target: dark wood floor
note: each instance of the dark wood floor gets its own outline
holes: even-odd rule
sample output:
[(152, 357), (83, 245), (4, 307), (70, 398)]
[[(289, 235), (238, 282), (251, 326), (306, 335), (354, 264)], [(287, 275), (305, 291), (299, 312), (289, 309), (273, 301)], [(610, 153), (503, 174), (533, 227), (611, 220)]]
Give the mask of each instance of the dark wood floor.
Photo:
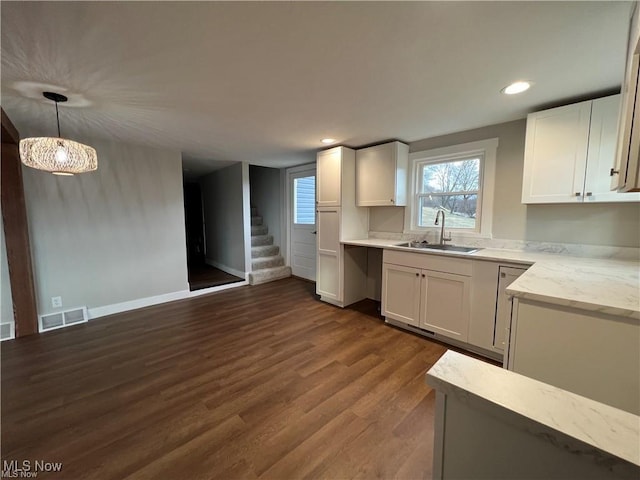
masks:
[(200, 265), (190, 265), (188, 268), (188, 280), (191, 291), (214, 287), (242, 281), (245, 280), (206, 264)]
[(258, 286), (243, 287), (216, 294), (117, 315), (74, 327), (1, 344), (1, 420), (2, 460), (41, 460), (64, 463), (62, 474), (41, 474), (39, 478), (99, 479), (203, 479), (386, 478), (417, 479), (430, 477), (432, 461), (434, 393), (424, 382), (425, 371), (446, 351), (444, 346), (385, 325), (375, 311), (375, 302), (365, 302), (352, 309), (341, 310), (318, 301), (313, 293), (314, 285), (295, 278)]

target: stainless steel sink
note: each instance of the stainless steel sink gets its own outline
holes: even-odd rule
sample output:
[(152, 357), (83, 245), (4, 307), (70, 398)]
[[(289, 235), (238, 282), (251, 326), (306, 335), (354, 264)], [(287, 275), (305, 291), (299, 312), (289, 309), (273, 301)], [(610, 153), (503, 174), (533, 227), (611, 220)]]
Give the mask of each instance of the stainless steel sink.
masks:
[(452, 245), (444, 244), (431, 244), (424, 242), (418, 242), (412, 241), (398, 246), (431, 250), (448, 251), (466, 253), (473, 253), (481, 249), (480, 248), (474, 247), (468, 247)]

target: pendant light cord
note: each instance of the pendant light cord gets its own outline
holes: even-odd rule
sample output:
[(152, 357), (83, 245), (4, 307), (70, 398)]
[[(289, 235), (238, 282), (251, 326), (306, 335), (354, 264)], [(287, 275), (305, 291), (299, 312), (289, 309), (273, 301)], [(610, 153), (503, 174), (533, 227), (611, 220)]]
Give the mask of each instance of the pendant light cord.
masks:
[(56, 113), (57, 124), (58, 132), (58, 137), (61, 138), (60, 129), (59, 117), (58, 106), (58, 101), (55, 101)]

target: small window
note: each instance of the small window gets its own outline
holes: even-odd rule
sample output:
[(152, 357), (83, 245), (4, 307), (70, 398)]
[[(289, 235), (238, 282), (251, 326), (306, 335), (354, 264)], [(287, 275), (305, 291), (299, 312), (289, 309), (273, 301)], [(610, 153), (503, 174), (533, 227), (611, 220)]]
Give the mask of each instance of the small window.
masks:
[(453, 229), (467, 229), (476, 231), (478, 229), (479, 215), (480, 177), (483, 157), (478, 155), (470, 158), (430, 162), (426, 161), (418, 163), (418, 170), (419, 188), (417, 193), (418, 201), (418, 211), (417, 226), (422, 227), (432, 226), (438, 210), (443, 208), (446, 213), (446, 226)]
[(315, 176), (307, 176), (307, 177), (294, 178), (294, 224), (312, 225), (315, 224)]
[(409, 199), (405, 221), (405, 232), (422, 234), (438, 229), (434, 224), (438, 209), (443, 209), (446, 214), (445, 228), (463, 235), (491, 237), (495, 170), (498, 139), (495, 138), (414, 153), (410, 154), (410, 166)]

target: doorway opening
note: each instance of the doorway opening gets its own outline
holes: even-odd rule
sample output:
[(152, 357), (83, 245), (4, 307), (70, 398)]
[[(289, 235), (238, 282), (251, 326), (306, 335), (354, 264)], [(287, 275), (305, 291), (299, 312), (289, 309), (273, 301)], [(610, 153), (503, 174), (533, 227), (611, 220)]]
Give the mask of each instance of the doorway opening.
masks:
[(244, 279), (224, 271), (211, 265), (207, 260), (207, 249), (203, 194), (200, 183), (191, 181), (184, 181), (184, 202), (186, 237), (188, 279), (190, 291), (214, 287), (244, 281)]

